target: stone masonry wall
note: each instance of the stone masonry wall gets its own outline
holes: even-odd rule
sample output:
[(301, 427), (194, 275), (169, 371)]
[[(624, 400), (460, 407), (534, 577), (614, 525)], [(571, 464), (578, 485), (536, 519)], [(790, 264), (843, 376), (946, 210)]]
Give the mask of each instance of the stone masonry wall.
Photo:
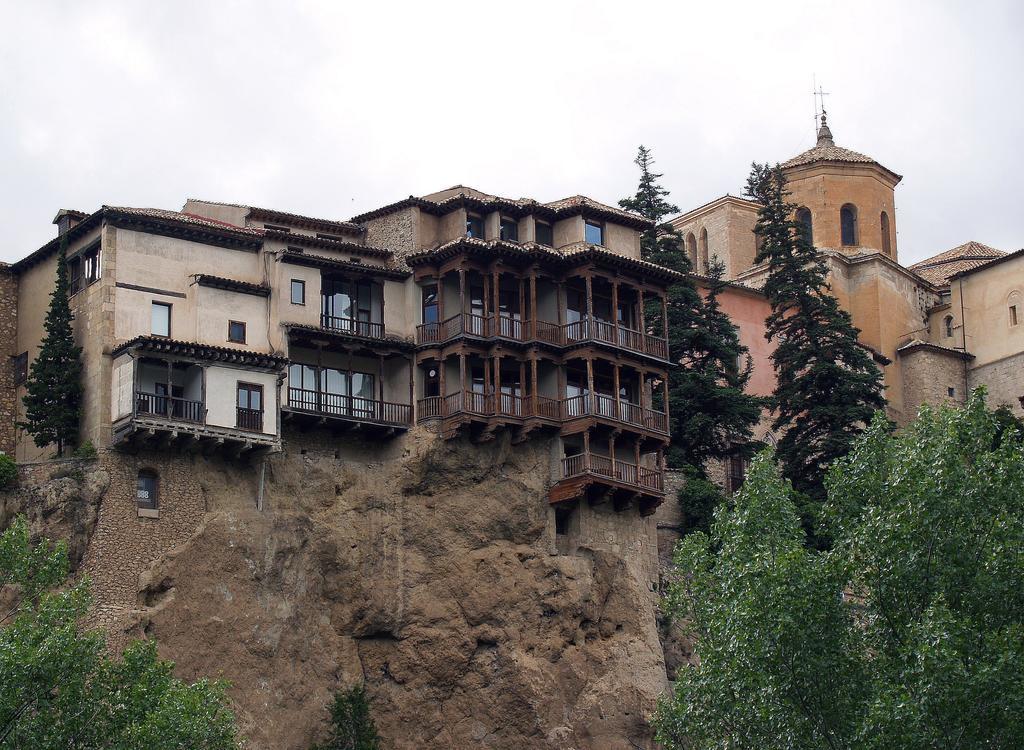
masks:
[[(911, 420), (915, 417), (921, 405), (947, 403), (963, 404), (965, 398), (964, 373), (964, 362), (957, 354), (921, 348), (898, 354), (898, 364), (902, 370), (904, 407), (903, 412), (904, 422)], [(953, 389), (954, 396), (949, 396), (949, 388)]]
[(17, 328), (18, 296), (17, 292), (18, 280), (8, 266), (1, 266), (0, 271), (0, 452), (13, 456), (15, 452), (16, 438), (16, 388), (14, 382), (14, 358), (17, 354)]
[(987, 364), (983, 366), (969, 369), (968, 377), (971, 390), (981, 385), (987, 386), (988, 394), (988, 403), (991, 409), (1006, 405), (1019, 417), (1024, 417), (1024, 407), (1020, 400), (1024, 395), (1024, 351)]

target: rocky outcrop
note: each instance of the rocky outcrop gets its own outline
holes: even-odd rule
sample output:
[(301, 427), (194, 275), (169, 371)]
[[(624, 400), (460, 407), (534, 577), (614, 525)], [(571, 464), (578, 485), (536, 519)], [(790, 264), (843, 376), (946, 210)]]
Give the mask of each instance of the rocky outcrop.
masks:
[[(443, 442), (422, 431), (389, 443), (363, 443), (353, 438), (308, 434), (287, 440), (288, 452), (270, 459), (263, 474), (262, 510), (257, 509), (261, 470), (195, 457), (103, 455), (95, 468), (76, 479), (79, 497), (88, 498), (101, 486), (100, 474), (113, 478), (110, 491), (101, 493), (82, 565), (110, 567), (116, 548), (139, 561), (129, 573), (135, 601), (123, 601), (127, 588), (100, 580), (113, 638), (147, 635), (158, 639), (162, 655), (175, 661), (181, 677), (219, 676), (230, 680), (239, 723), (252, 748), (307, 748), (322, 735), (332, 690), (365, 681), (386, 746), (402, 748), (652, 748), (647, 720), (665, 686), (665, 667), (654, 617), (654, 597), (635, 559), (637, 546), (580, 542), (571, 554), (557, 554), (545, 491), (550, 479), (550, 443), (539, 438), (514, 447), (500, 437), (491, 443)], [(132, 519), (151, 540), (142, 549), (109, 540), (125, 538), (125, 493), (116, 491), (141, 464), (157, 466), (163, 475), (198, 484), (177, 502), (170, 481), (163, 481), (160, 519)], [(19, 492), (32, 503), (55, 492), (59, 478)], [(616, 514), (608, 523), (642, 524), (635, 508)], [(54, 502), (68, 506), (83, 503), (70, 488)], [(196, 515), (188, 526), (173, 520), (177, 507)], [(176, 528), (164, 538), (151, 529)]]

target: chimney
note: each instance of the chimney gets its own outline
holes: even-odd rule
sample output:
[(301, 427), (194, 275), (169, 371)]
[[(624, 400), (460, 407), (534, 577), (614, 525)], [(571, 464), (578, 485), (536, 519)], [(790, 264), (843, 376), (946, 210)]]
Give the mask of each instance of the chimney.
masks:
[(58, 236), (63, 235), (89, 215), (87, 213), (71, 209), (60, 209), (57, 214), (52, 223), (58, 226)]

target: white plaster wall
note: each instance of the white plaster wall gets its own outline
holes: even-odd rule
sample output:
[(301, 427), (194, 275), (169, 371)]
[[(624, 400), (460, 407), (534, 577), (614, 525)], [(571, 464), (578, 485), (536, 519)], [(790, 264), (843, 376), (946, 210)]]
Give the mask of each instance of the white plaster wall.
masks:
[[(196, 330), (193, 340), (207, 344), (232, 348), (268, 351), (272, 348), (268, 338), (269, 310), (269, 298), (195, 285), (191, 296), (197, 300), (198, 312), (195, 318)], [(228, 320), (243, 322), (246, 327), (246, 340), (244, 345), (228, 341)]]
[(237, 386), (239, 382), (259, 384), (263, 386), (264, 404), (263, 433), (273, 435), (277, 433), (276, 416), (278, 407), (277, 398), (277, 376), (272, 373), (262, 373), (214, 365), (207, 368), (207, 425), (236, 429)]
[(115, 421), (132, 413), (134, 369), (133, 365), (134, 359), (126, 352), (112, 361), (111, 396), (111, 420)]

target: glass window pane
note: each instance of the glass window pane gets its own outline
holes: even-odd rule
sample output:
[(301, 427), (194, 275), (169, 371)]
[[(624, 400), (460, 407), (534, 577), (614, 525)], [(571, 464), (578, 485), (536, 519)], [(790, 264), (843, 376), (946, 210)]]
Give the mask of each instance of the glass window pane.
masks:
[(374, 376), (370, 374), (355, 372), (352, 375), (352, 390), (355, 397), (366, 399), (374, 399)]
[(603, 228), (601, 225), (589, 222), (586, 222), (585, 237), (585, 241), (590, 244), (603, 245)]
[(305, 282), (301, 280), (291, 280), (291, 304), (305, 304)]
[(166, 336), (170, 335), (169, 327), (170, 321), (170, 305), (159, 303), (153, 303), (151, 307), (151, 331), (153, 335)]
[(483, 238), (484, 236), (484, 222), (482, 216), (472, 215), (468, 215), (466, 226), (466, 233), (468, 237)]
[(518, 241), (518, 224), (515, 220), (509, 219), (502, 219), (500, 226), (500, 239), (508, 241)]
[(346, 373), (334, 368), (324, 368), (321, 372), (321, 390), (325, 393), (336, 395), (348, 395)]
[(536, 225), (536, 239), (537, 243), (549, 246), (553, 246), (553, 232), (552, 227), (550, 224), (538, 222)]

